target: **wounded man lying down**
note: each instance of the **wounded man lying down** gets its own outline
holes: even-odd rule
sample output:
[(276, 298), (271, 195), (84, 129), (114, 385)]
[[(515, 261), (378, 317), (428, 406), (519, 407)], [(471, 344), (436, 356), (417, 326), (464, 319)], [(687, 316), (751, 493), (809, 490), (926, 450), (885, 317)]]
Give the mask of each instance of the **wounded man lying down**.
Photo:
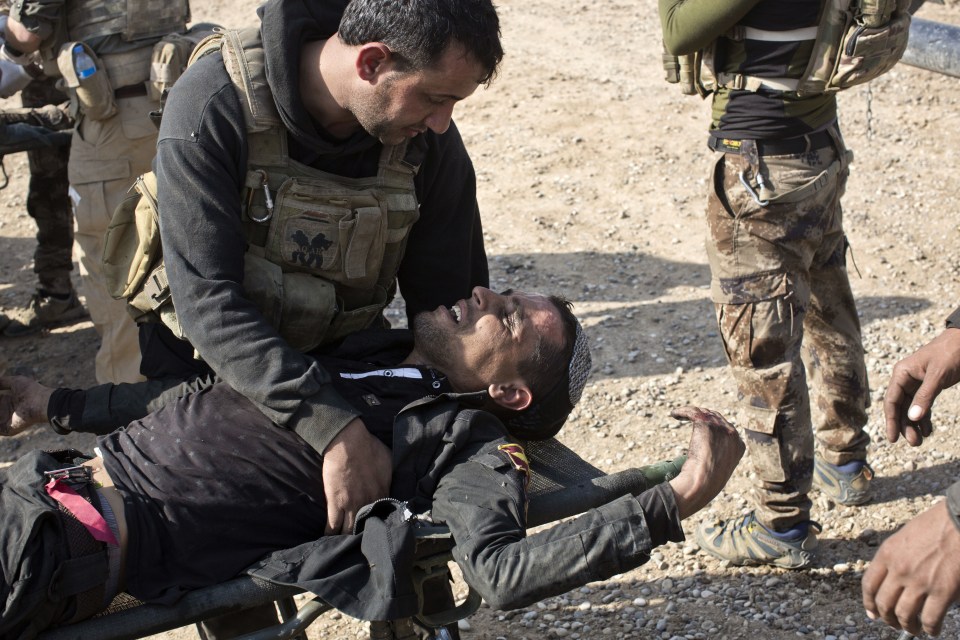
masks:
[[(0, 637), (29, 637), (42, 628), (90, 617), (122, 590), (146, 602), (172, 602), (186, 591), (222, 582), (243, 572), (308, 589), (348, 615), (373, 620), (395, 619), (416, 614), (416, 595), (408, 583), (414, 521), (398, 506), (447, 524), (455, 542), (453, 554), (469, 584), (494, 608), (516, 608), (640, 566), (657, 544), (684, 539), (679, 521), (702, 508), (722, 489), (744, 451), (735, 429), (714, 412), (687, 407), (674, 415), (693, 424), (688, 460), (677, 477), (636, 497), (627, 496), (531, 536), (525, 535), (526, 485), (530, 471), (518, 440), (553, 436), (580, 397), (591, 366), (587, 340), (568, 303), (560, 298), (514, 292), (501, 295), (479, 287), (470, 298), (416, 317), (413, 330), (362, 330), (319, 358), (333, 377), (338, 391), (357, 407), (367, 428), (393, 451), (391, 498), (357, 519), (357, 534), (323, 536), (327, 511), (321, 477), (322, 457), (296, 434), (270, 422), (250, 402), (221, 383), (182, 397), (142, 419), (97, 440), (100, 455), (85, 462), (76, 453), (31, 452), (0, 473), (0, 560), (5, 578), (0, 590)], [(0, 378), (0, 433), (10, 434), (48, 417), (28, 408), (53, 391), (23, 378)]]

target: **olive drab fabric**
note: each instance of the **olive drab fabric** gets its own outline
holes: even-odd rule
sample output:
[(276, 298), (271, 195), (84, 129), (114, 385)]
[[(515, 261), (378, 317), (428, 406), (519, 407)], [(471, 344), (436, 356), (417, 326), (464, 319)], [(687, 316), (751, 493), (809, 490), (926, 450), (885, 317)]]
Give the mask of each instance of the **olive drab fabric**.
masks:
[(182, 30), (184, 24), (190, 21), (190, 12), (187, 0), (101, 0), (97, 2), (69, 3), (67, 10), (67, 26), (73, 38), (84, 40), (106, 35), (121, 34), (124, 41), (130, 42), (143, 39), (158, 38)]
[[(407, 143), (383, 147), (376, 176), (350, 179), (311, 168), (289, 158), (286, 130), (277, 114), (264, 71), (264, 55), (258, 29), (216, 33), (198, 44), (189, 62), (218, 50), (243, 104), (250, 148), (245, 186), (242, 194), (244, 231), (250, 246), (245, 258), (244, 291), (292, 347), (305, 351), (374, 324), (395, 293), (395, 281), (411, 227), (419, 217), (414, 181), (418, 166), (407, 159)], [(147, 240), (153, 237), (149, 225), (157, 222), (154, 199), (134, 195), (118, 208), (110, 228), (118, 234), (135, 234), (137, 238), (110, 238), (114, 252), (103, 256), (113, 272), (113, 296), (127, 299), (139, 321), (160, 319), (182, 338), (163, 273), (161, 246)], [(146, 277), (143, 265), (150, 265)]]
[(826, 0), (817, 27), (784, 31), (770, 31), (737, 25), (724, 36), (728, 45), (727, 60), (742, 59), (743, 41), (748, 40), (778, 40), (813, 41), (812, 53), (800, 77), (771, 78), (750, 76), (717, 68), (714, 58), (716, 41), (702, 50), (679, 56), (664, 52), (663, 63), (667, 82), (679, 84), (683, 93), (705, 97), (719, 86), (734, 89), (755, 91), (762, 87), (807, 96), (836, 92), (867, 82), (887, 72), (900, 60), (907, 46), (911, 16), (908, 10), (909, 0)]
[(155, 44), (153, 49), (150, 68), (150, 76), (147, 88), (151, 99), (159, 101), (180, 76), (186, 68), (191, 54), (195, 47), (208, 35), (212, 32), (212, 26), (207, 24), (193, 25), (186, 33), (171, 33), (166, 35)]
[(86, 41), (92, 38), (119, 34), (124, 42), (146, 41), (182, 31), (190, 19), (189, 0), (92, 0), (81, 2), (70, 2), (65, 5), (66, 19), (58, 21), (53, 34), (41, 46), (40, 53), (44, 62), (42, 66), (48, 74), (58, 75), (56, 60), (64, 43), (70, 40)]

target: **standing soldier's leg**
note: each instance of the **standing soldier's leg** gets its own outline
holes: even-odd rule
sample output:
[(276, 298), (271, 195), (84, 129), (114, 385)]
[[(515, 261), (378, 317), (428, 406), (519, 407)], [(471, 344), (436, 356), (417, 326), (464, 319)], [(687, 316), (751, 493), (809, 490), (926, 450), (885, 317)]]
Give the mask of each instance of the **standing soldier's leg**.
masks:
[(101, 264), (104, 234), (114, 211), (126, 194), (137, 175), (150, 170), (158, 132), (147, 115), (157, 105), (146, 96), (117, 99), (117, 114), (98, 122), (84, 116), (78, 123), (71, 146), (70, 169), (70, 183), (76, 194), (76, 253), (82, 277), (82, 287), (92, 319), (101, 337), (101, 346), (96, 358), (96, 375), (98, 382), (130, 382), (142, 379), (139, 370), (140, 357), (138, 331), (123, 302), (110, 297), (103, 277)]
[[(73, 233), (73, 214), (68, 192), (67, 166), (69, 155), (69, 146), (28, 151), (30, 178), (26, 201), (28, 213), (37, 223), (37, 245), (34, 256), (34, 270), (38, 277), (38, 288), (27, 307), (11, 313), (11, 322), (4, 330), (4, 334), (10, 336), (25, 335), (39, 330), (45, 326), (52, 326), (85, 317), (86, 313), (79, 301), (71, 281)], [(54, 86), (54, 79), (32, 81), (21, 93), (24, 107), (37, 107), (65, 102), (67, 97)]]
[[(747, 165), (744, 158), (730, 153), (717, 162), (708, 209), (708, 251), (713, 279), (712, 291), (724, 344), (739, 391), (750, 459), (759, 481), (754, 487), (755, 508), (752, 513), (713, 526), (708, 522), (697, 530), (698, 544), (710, 553), (736, 564), (772, 564), (795, 569), (811, 562), (818, 526), (810, 521), (811, 502), (809, 498), (814, 464), (814, 443), (805, 368), (802, 358), (805, 319), (810, 301), (809, 268), (820, 242), (826, 209), (817, 197), (816, 179), (832, 161), (830, 156), (813, 153), (759, 158), (758, 165)], [(763, 171), (766, 192), (761, 202), (741, 185), (741, 170), (747, 180), (752, 172)]]
[(846, 170), (839, 177), (833, 209), (834, 215), (811, 269), (811, 303), (807, 319), (805, 349), (814, 418), (813, 423), (819, 446), (814, 477), (815, 484), (831, 498), (843, 504), (861, 504), (869, 500), (872, 470), (866, 463), (866, 449), (870, 439), (864, 428), (868, 419), (866, 412), (870, 399), (860, 324), (846, 269), (847, 242), (843, 231), (840, 198), (844, 190)]

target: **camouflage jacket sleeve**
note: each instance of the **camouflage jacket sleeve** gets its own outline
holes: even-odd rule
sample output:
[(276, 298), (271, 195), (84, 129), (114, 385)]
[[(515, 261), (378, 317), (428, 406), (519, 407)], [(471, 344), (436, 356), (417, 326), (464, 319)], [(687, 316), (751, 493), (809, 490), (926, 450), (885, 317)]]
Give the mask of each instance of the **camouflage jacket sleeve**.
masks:
[(704, 47), (739, 22), (759, 0), (659, 0), (659, 12), (661, 20), (663, 41), (667, 50), (676, 55), (688, 54)]
[[(627, 496), (530, 536), (526, 536), (526, 473), (513, 452), (499, 450), (500, 441), (486, 446), (469, 460), (456, 466), (444, 476), (434, 496), (433, 518), (447, 523), (456, 542), (452, 555), (461, 568), (465, 579), (495, 609), (514, 609), (568, 591), (592, 581), (602, 580), (642, 565), (657, 544), (652, 539), (643, 504), (661, 503), (654, 512), (667, 515), (678, 523), (677, 509), (672, 491), (668, 485), (660, 485), (637, 497)], [(678, 541), (684, 539), (679, 526), (660, 527), (669, 530), (669, 539)]]
[(9, 16), (20, 23), (28, 30), (42, 39), (49, 37), (54, 31), (59, 20), (63, 19), (65, 0), (21, 0), (12, 4)]

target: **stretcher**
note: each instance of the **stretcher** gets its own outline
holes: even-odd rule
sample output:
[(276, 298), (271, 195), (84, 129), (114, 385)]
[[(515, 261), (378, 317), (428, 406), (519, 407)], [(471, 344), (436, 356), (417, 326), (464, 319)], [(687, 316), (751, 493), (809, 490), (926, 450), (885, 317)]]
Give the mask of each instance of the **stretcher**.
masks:
[[(225, 583), (189, 592), (173, 605), (144, 604), (122, 593), (109, 608), (95, 617), (77, 623), (48, 630), (40, 635), (40, 640), (130, 640), (164, 632), (272, 602), (276, 604), (280, 619), (279, 624), (242, 636), (242, 640), (306, 640), (306, 628), (331, 607), (317, 597), (298, 598), (303, 592), (299, 588), (279, 585), (249, 576), (242, 576)], [(655, 484), (671, 479), (678, 474), (685, 457), (641, 468), (628, 469), (608, 475), (578, 456), (557, 439), (526, 443), (525, 447), (532, 471), (529, 493), (528, 527), (536, 527), (574, 516), (628, 494), (638, 495)], [(422, 581), (447, 572), (453, 541), (446, 527), (432, 526), (419, 529), (414, 581)], [(465, 618), (474, 613), (481, 603), (480, 596), (470, 588), (465, 599), (450, 610), (428, 616), (421, 613), (417, 618), (428, 627), (439, 627)]]

